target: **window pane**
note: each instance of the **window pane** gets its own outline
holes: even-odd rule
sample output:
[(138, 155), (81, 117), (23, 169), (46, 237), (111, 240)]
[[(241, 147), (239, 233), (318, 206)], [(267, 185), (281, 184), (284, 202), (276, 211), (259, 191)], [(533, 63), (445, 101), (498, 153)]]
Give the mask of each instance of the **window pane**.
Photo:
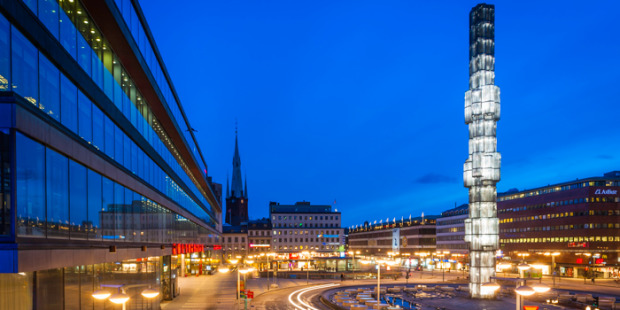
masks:
[(69, 177), (70, 209), (70, 219), (71, 231), (70, 235), (71, 239), (87, 239), (87, 233), (88, 222), (87, 211), (87, 169), (83, 166), (71, 160), (69, 162)]
[(92, 104), (90, 100), (80, 91), (78, 91), (78, 113), (79, 135), (88, 142), (92, 142)]
[(63, 309), (64, 301), (63, 278), (63, 269), (52, 269), (48, 270), (37, 271), (36, 276), (36, 283), (35, 288), (36, 292), (36, 308), (39, 310), (48, 310)]
[[(103, 64), (94, 50), (91, 54), (92, 62), (92, 70), (91, 77), (93, 81), (97, 85), (103, 90), (104, 85), (103, 84)], [(110, 101), (114, 98), (110, 97)]]
[(115, 214), (116, 223), (115, 228), (115, 233), (117, 241), (125, 241), (125, 233), (124, 228), (125, 216), (124, 195), (124, 187), (118, 183), (114, 183), (114, 205), (113, 210)]
[(89, 45), (82, 35), (77, 35), (77, 54), (78, 62), (82, 68), (90, 77), (91, 73), (91, 55), (92, 51)]
[(37, 0), (23, 0), (23, 1), (30, 9), (36, 16), (37, 13)]
[(124, 200), (124, 225), (126, 240), (129, 241), (134, 241), (136, 237), (136, 234), (134, 226), (135, 218), (135, 214), (132, 207), (133, 196), (133, 192), (129, 189), (125, 187)]
[(110, 119), (106, 117), (104, 121), (105, 146), (105, 154), (114, 159), (114, 124)]
[(130, 168), (131, 163), (130, 140), (128, 136), (124, 134), (123, 135), (123, 147), (124, 151), (123, 153), (124, 161), (123, 159), (124, 165), (127, 169), (131, 169)]
[(76, 133), (78, 132), (77, 127), (77, 89), (75, 85), (67, 78), (62, 74), (61, 75), (61, 121), (63, 125), (64, 125), (72, 131)]
[(92, 120), (93, 128), (93, 144), (98, 150), (103, 150), (104, 144), (104, 114), (97, 106), (93, 105), (92, 108), (92, 112), (93, 122)]
[(12, 32), (12, 87), (14, 91), (36, 106), (38, 103), (38, 51), (20, 32), (13, 28), (11, 34)]
[(60, 75), (59, 71), (44, 55), (39, 55), (39, 77), (40, 91), (39, 89), (40, 101), (39, 106), (50, 116), (60, 122), (60, 89), (59, 85)]
[(100, 213), (101, 215), (101, 223), (103, 239), (106, 240), (115, 240), (115, 221), (113, 205), (114, 203), (114, 194), (113, 183), (109, 178), (102, 177), (102, 208)]
[(10, 182), (12, 170), (11, 165), (11, 157), (12, 153), (11, 142), (11, 136), (8, 129), (0, 129), (0, 235), (12, 235), (11, 228), (12, 217), (11, 208), (12, 204), (11, 200), (12, 192), (12, 182)]
[(38, 236), (45, 237), (45, 150), (44, 146), (28, 138), (20, 133), (16, 133), (16, 189), (17, 235)]
[(101, 219), (103, 214), (102, 211), (102, 177), (96, 172), (88, 169), (88, 220), (90, 224), (88, 239), (101, 239)]
[(77, 30), (74, 25), (71, 21), (69, 17), (65, 14), (64, 10), (60, 10), (60, 42), (70, 55), (75, 59), (77, 59)]
[(55, 38), (58, 38), (59, 34), (59, 8), (58, 3), (54, 0), (38, 0), (38, 15), (41, 22), (45, 25)]
[(62, 155), (48, 148), (46, 151), (46, 168), (47, 226), (47, 233), (48, 237), (58, 237), (69, 238), (69, 211), (68, 198), (69, 194), (68, 189), (68, 159)]
[(121, 129), (116, 126), (115, 127), (115, 155), (114, 157), (119, 164), (123, 165), (123, 159), (124, 161), (123, 152), (123, 138), (124, 134), (121, 130)]
[(0, 13), (0, 91), (9, 91), (10, 75), (10, 25), (8, 21)]

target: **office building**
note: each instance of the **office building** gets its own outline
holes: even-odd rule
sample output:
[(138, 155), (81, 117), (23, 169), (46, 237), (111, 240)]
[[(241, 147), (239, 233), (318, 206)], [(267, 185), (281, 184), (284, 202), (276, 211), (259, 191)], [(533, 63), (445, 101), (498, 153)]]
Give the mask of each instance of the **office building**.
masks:
[(247, 227), (248, 227), (249, 253), (251, 255), (259, 255), (262, 253), (267, 253), (271, 252), (271, 244), (272, 226), (271, 222), (267, 217), (262, 219), (249, 221)]
[(224, 261), (235, 259), (244, 258), (248, 256), (248, 227), (245, 225), (239, 226), (235, 226), (223, 225), (222, 244), (222, 256)]
[[(514, 261), (518, 261), (522, 258), (532, 262), (543, 263), (548, 266), (542, 272), (550, 274), (553, 270), (552, 261), (556, 263), (555, 270), (557, 275), (571, 277), (591, 277), (595, 272), (599, 278), (617, 275), (620, 267), (620, 171), (605, 173), (602, 177), (589, 177), (526, 190), (512, 190), (498, 194), (498, 213), (500, 221), (500, 242), (501, 250)], [(586, 271), (594, 269), (594, 273)]]
[(491, 276), (495, 276), (495, 257), (496, 251), (499, 247), (498, 239), (498, 222), (496, 206), (496, 184), (500, 179), (500, 166), (501, 156), (497, 151), (496, 124), (500, 117), (500, 90), (494, 83), (495, 78), (494, 37), (494, 5), (478, 4), (470, 12), (469, 69), (469, 89), (465, 95), (465, 122), (469, 128), (469, 155), (464, 165), (464, 184), (469, 190), (469, 216), (465, 221), (465, 241), (469, 244), (470, 258), (470, 292), (472, 298), (493, 298), (493, 292), (481, 289), (482, 284), (490, 281)]
[[(213, 254), (211, 245), (219, 243), (221, 232), (221, 207), (207, 173), (207, 166), (177, 94), (137, 1), (126, 0), (86, 1), (15, 0), (0, 2), (0, 160), (2, 165), (0, 188), (0, 299), (6, 308), (17, 309), (103, 309), (104, 302), (93, 299), (93, 292), (100, 289), (119, 290), (129, 297), (125, 307), (135, 309), (150, 305), (159, 309), (159, 299), (171, 299), (179, 291), (175, 281), (184, 271), (185, 257), (191, 255), (202, 258)], [(161, 293), (150, 302), (139, 294), (149, 286)]]
[(272, 249), (279, 253), (297, 253), (305, 251), (318, 252), (344, 252), (344, 238), (343, 229), (341, 226), (341, 213), (333, 210), (331, 205), (312, 205), (308, 202), (297, 202), (293, 205), (281, 205), (276, 202), (270, 202), (269, 208), (272, 225)]
[(227, 180), (226, 201), (226, 209), (225, 222), (233, 226), (245, 225), (248, 221), (248, 206), (247, 183), (246, 179), (245, 188), (243, 186), (241, 171), (241, 161), (239, 153), (237, 131), (235, 131), (235, 146), (233, 158), (233, 164), (232, 183), (230, 189)]
[(436, 243), (437, 251), (442, 252), (449, 252), (453, 254), (459, 254), (468, 255), (468, 245), (464, 242), (465, 232), (465, 226), (464, 221), (468, 216), (469, 206), (465, 204), (442, 212), (440, 217), (437, 218), (436, 223), (436, 231), (437, 241)]
[(397, 220), (395, 219), (370, 223), (366, 221), (363, 225), (355, 226), (349, 229), (348, 238), (348, 250), (360, 255), (365, 256), (387, 257), (396, 255), (413, 256), (421, 252), (430, 254), (436, 252), (436, 221), (438, 217), (437, 215), (428, 216)]

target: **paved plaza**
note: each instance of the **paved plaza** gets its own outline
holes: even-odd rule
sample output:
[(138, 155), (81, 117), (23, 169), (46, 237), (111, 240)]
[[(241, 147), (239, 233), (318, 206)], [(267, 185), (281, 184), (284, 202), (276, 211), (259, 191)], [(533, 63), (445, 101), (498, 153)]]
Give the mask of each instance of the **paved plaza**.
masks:
[[(161, 304), (162, 308), (167, 310), (176, 309), (236, 309), (235, 291), (237, 278), (235, 273), (217, 273), (211, 276), (187, 277), (178, 279), (182, 294), (172, 301), (168, 301)], [(376, 285), (376, 279), (360, 280), (346, 280), (342, 282), (338, 280), (274, 279), (257, 278), (249, 278), (247, 282), (247, 288), (254, 292), (255, 298), (248, 305), (248, 309), (292, 309), (287, 296), (297, 289), (305, 287), (307, 283), (311, 285), (330, 283), (338, 283), (344, 286), (356, 286), (360, 285), (371, 286)], [(445, 299), (425, 300), (423, 309), (434, 309), (439, 306), (448, 309), (478, 309), (497, 310), (514, 308), (514, 298), (505, 297), (499, 300), (491, 301), (481, 301), (461, 298), (449, 300)], [(584, 284), (583, 279), (564, 278), (560, 279), (556, 278), (556, 289), (562, 289), (574, 292), (582, 292), (615, 297), (620, 301), (620, 287), (612, 280), (599, 279), (593, 285), (590, 280)], [(458, 272), (414, 272), (408, 282), (404, 277), (397, 280), (389, 279), (382, 279), (382, 285), (402, 285), (407, 283), (424, 284), (458, 284), (467, 285), (463, 278), (463, 274)], [(542, 282), (552, 287), (554, 281), (550, 278), (544, 278)], [(309, 294), (305, 299), (316, 301), (316, 294)], [(562, 309), (538, 304), (543, 309)], [(278, 289), (269, 289), (270, 284), (278, 283)]]

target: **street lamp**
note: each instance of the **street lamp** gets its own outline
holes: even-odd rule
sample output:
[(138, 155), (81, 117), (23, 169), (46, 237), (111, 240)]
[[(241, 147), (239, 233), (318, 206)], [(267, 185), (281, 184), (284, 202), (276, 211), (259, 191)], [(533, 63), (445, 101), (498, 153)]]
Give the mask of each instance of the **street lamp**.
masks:
[(271, 252), (266, 254), (267, 260), (267, 275), (268, 291), (270, 288), (269, 280), (270, 266), (270, 262), (269, 258), (276, 255), (276, 253)]
[(306, 260), (307, 279), (307, 286), (309, 283), (309, 258), (310, 252), (306, 251), (303, 251), (301, 254), (305, 256)]
[(450, 253), (449, 251), (443, 251), (443, 254), (442, 252), (438, 252), (437, 251), (436, 256), (440, 257), (441, 268), (442, 272), (442, 282), (445, 282), (445, 271), (444, 266), (443, 257)]
[[(523, 296), (530, 296), (536, 293), (543, 293), (549, 291), (550, 289), (549, 287), (541, 283), (538, 283), (531, 286), (526, 286), (526, 280), (517, 279), (515, 291), (516, 301), (516, 310), (519, 310), (523, 308)], [(482, 285), (482, 289), (488, 292), (493, 292), (500, 288), (499, 284), (493, 283), (486, 283)]]
[(561, 254), (560, 252), (556, 252), (552, 253), (547, 252), (543, 254), (546, 256), (551, 256), (552, 260), (552, 275), (553, 285), (555, 288), (555, 282), (556, 268), (555, 257), (560, 255)]
[(252, 270), (247, 269), (243, 269), (237, 268), (237, 299), (240, 299), (240, 273), (245, 275), (247, 273), (251, 271)]
[[(106, 289), (101, 289), (97, 290), (90, 295), (97, 300), (101, 300), (103, 301), (107, 299), (111, 302), (115, 304), (121, 304), (123, 309), (125, 309), (127, 300), (128, 302), (130, 298), (125, 292), (125, 289), (133, 287), (148, 286), (143, 284), (131, 285), (127, 286), (123, 284), (103, 284), (99, 287), (116, 288), (118, 293), (112, 294)], [(151, 288), (147, 288), (141, 292), (142, 296), (149, 299), (159, 296), (159, 291)]]
[(421, 274), (420, 278), (422, 279), (423, 272), (423, 268), (422, 263), (424, 261), (425, 257), (429, 255), (429, 253), (427, 252), (415, 252), (414, 254), (420, 258), (420, 268)]
[[(381, 304), (380, 301), (380, 273), (381, 265), (391, 266), (395, 264), (395, 262), (386, 260), (376, 260), (377, 278), (377, 307)], [(371, 263), (367, 261), (359, 261), (364, 264), (367, 263)]]

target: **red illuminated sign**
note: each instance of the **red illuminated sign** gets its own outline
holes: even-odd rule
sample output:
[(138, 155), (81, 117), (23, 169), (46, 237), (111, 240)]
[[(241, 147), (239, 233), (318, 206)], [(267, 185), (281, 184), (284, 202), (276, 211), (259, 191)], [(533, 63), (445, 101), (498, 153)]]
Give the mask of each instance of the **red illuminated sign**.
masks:
[(525, 306), (524, 304), (523, 309), (526, 310), (537, 310), (540, 308), (537, 306)]
[(587, 248), (588, 246), (588, 242), (569, 242), (568, 245), (569, 248)]
[(204, 245), (198, 244), (179, 244), (175, 243), (174, 245), (173, 243), (172, 254), (174, 255), (191, 253), (204, 251)]
[(222, 246), (220, 245), (213, 245), (213, 250), (221, 250), (222, 248)]
[(289, 255), (289, 259), (291, 260), (295, 260), (299, 259), (299, 254), (295, 253), (290, 253)]
[(583, 263), (583, 259), (581, 258), (577, 258), (576, 261), (577, 264), (582, 264)]
[(604, 263), (604, 259), (602, 258), (598, 258), (595, 260), (595, 264), (602, 264)]

